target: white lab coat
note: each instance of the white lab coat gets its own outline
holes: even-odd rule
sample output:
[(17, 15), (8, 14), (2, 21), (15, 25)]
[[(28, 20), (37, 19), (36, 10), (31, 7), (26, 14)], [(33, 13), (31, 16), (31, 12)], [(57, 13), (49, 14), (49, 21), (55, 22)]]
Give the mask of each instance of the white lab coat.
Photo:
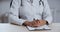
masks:
[[(43, 18), (44, 20), (48, 21), (49, 25), (52, 21), (52, 17), (49, 6), (47, 0), (42, 0), (44, 3), (44, 7), (41, 2), (41, 5), (39, 5), (39, 0), (33, 0), (33, 1), (32, 5), (29, 1), (31, 0), (22, 0), (23, 6), (21, 6), (21, 0), (13, 0), (12, 5), (10, 9), (10, 12), (9, 17), (10, 23), (15, 23), (21, 25), (27, 20), (32, 21), (33, 21), (34, 17), (35, 19), (39, 19), (39, 20)], [(20, 13), (21, 18), (19, 20), (18, 15), (19, 11)], [(43, 16), (42, 17), (42, 15), (43, 15)]]

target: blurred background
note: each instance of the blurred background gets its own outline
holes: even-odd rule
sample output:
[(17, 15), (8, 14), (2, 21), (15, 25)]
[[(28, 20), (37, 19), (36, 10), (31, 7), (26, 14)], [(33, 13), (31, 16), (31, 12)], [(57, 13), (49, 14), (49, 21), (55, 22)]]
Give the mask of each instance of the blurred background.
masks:
[[(0, 0), (0, 23), (7, 23), (8, 21), (8, 14), (10, 6), (11, 0)], [(48, 0), (49, 6), (50, 6), (53, 18), (53, 22), (57, 22), (58, 24), (60, 21), (60, 0)]]

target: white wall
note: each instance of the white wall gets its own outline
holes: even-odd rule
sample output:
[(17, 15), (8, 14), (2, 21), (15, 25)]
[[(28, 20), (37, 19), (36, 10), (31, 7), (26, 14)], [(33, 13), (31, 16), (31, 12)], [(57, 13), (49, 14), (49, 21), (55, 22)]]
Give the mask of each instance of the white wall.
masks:
[(54, 22), (60, 22), (60, 0), (48, 0), (50, 7), (53, 11), (54, 18)]
[[(1, 0), (0, 3), (0, 17), (2, 20), (0, 20), (0, 22), (7, 22), (8, 21), (8, 17), (5, 17), (4, 13), (5, 15), (7, 11), (8, 12), (9, 11), (10, 1), (11, 0)], [(4, 18), (5, 19), (3, 19), (3, 18)]]
[(8, 0), (4, 1), (0, 1), (0, 16), (6, 12), (10, 11), (9, 10), (10, 0), (6, 1)]

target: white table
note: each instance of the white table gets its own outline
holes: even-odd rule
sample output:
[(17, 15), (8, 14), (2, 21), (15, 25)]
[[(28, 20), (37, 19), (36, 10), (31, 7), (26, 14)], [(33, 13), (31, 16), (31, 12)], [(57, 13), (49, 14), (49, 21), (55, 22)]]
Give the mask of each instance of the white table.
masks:
[(26, 27), (22, 26), (13, 25), (8, 23), (0, 23), (0, 32), (60, 32), (60, 23), (53, 23), (51, 26), (52, 30), (48, 30), (40, 31), (29, 31)]

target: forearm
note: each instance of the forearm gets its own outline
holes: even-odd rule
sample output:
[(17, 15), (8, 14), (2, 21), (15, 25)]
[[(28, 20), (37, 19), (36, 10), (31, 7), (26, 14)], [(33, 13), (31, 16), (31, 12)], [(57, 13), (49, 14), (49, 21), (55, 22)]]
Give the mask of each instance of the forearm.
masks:
[(10, 21), (8, 22), (20, 25), (21, 25), (27, 20), (21, 19), (20, 19), (17, 17), (19, 16), (9, 15), (9, 19)]
[(53, 20), (50, 8), (48, 4), (47, 0), (44, 0), (44, 6), (43, 17), (44, 21), (45, 19), (50, 25), (52, 21)]

